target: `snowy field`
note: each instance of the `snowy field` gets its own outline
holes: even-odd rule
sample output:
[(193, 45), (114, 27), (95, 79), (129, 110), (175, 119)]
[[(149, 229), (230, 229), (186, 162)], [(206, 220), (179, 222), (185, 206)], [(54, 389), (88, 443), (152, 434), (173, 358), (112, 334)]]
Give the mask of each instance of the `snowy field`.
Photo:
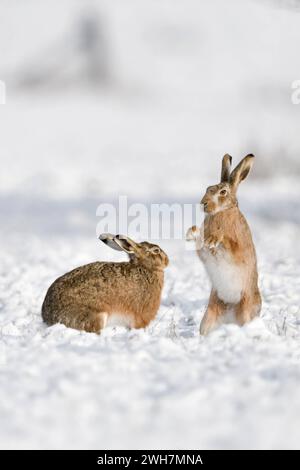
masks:
[(183, 242), (163, 243), (170, 256), (171, 264), (166, 273), (166, 283), (161, 307), (156, 320), (145, 330), (106, 329), (101, 336), (68, 329), (61, 325), (48, 328), (41, 322), (40, 307), (47, 287), (57, 276), (78, 265), (97, 259), (119, 259), (112, 250), (101, 246), (92, 233), (73, 236), (72, 232), (42, 237), (29, 233), (1, 236), (1, 244), (6, 247), (1, 254), (1, 373), (0, 377), (1, 447), (6, 448), (288, 448), (299, 447), (300, 331), (299, 303), (300, 299), (300, 252), (297, 248), (300, 232), (299, 225), (290, 222), (266, 221), (263, 217), (252, 220), (258, 251), (261, 286), (264, 302), (261, 318), (242, 328), (232, 325), (225, 326), (205, 338), (199, 337), (198, 330), (209, 292), (207, 278), (194, 252), (185, 251)]
[[(77, 86), (68, 86), (69, 81), (28, 89), (15, 84), (27, 61), (33, 63), (60, 41), (78, 13), (81, 2), (44, 2), (43, 11), (36, 0), (28, 0), (28, 8), (13, 0), (1, 4), (2, 23), (0, 41), (8, 52), (1, 60), (0, 72), (7, 83), (7, 104), (0, 107), (1, 130), (0, 219), (0, 448), (161, 449), (300, 448), (300, 240), (299, 130), (300, 108), (290, 103), (290, 83), (299, 76), (300, 63), (296, 45), (300, 41), (299, 16), (293, 2), (247, 2), (239, 7), (239, 2), (202, 2), (204, 13), (196, 0), (187, 0), (184, 7), (178, 2), (141, 6), (142, 2), (101, 2), (112, 44), (112, 85), (95, 91), (78, 80)], [(237, 160), (251, 151), (257, 155), (254, 171), (240, 189), (240, 205), (251, 226), (257, 250), (263, 306), (261, 318), (242, 328), (227, 324), (203, 339), (197, 331), (209, 296), (209, 281), (194, 251), (187, 250), (184, 240), (160, 241), (171, 261), (166, 273), (162, 303), (156, 319), (146, 330), (106, 329), (101, 336), (68, 329), (60, 324), (49, 328), (41, 321), (40, 308), (47, 289), (55, 278), (75, 267), (96, 260), (122, 260), (123, 256), (107, 248), (96, 239), (97, 207), (102, 202), (116, 202), (119, 194), (129, 195), (133, 202), (198, 202), (207, 185), (217, 182), (221, 158), (227, 151)], [(67, 71), (72, 83), (81, 66), (77, 58)], [(44, 28), (45, 18), (54, 28)]]

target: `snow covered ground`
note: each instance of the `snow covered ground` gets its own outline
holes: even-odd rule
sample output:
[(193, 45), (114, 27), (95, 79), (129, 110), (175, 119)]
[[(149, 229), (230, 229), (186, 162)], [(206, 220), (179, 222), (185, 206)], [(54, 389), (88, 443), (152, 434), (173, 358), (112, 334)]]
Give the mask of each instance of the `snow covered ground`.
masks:
[(171, 264), (166, 273), (166, 283), (161, 307), (156, 320), (145, 330), (106, 329), (101, 336), (75, 331), (59, 325), (48, 328), (41, 322), (40, 308), (46, 289), (55, 277), (76, 266), (95, 259), (117, 259), (112, 250), (102, 246), (91, 236), (52, 236), (40, 238), (33, 234), (1, 237), (1, 283), (1, 371), (0, 380), (1, 448), (280, 448), (299, 447), (300, 331), (299, 303), (300, 299), (300, 258), (297, 246), (300, 233), (299, 227), (291, 223), (270, 223), (260, 218), (251, 222), (257, 242), (264, 305), (261, 318), (242, 328), (232, 325), (224, 326), (206, 338), (199, 337), (198, 330), (207, 299), (209, 286), (204, 272), (194, 253), (186, 251), (182, 242), (163, 243), (170, 256)]
[[(282, 7), (284, 2), (247, 2), (247, 8), (233, 0), (230, 8), (220, 1), (199, 3), (193, 0), (171, 3), (165, 2), (161, 9), (154, 3), (145, 10), (139, 1), (102, 3), (113, 43), (114, 85), (96, 92), (82, 85), (25, 90), (10, 86), (9, 76), (21, 67), (26, 57), (33, 60), (54, 37), (64, 38), (63, 30), (81, 2), (44, 2), (43, 11), (36, 0), (29, 0), (27, 9), (13, 0), (2, 3), (3, 27), (0, 32), (0, 42), (6, 46), (7, 56), (1, 59), (0, 70), (7, 83), (7, 104), (0, 107), (1, 135), (0, 214), (0, 448), (300, 448), (300, 255), (299, 108), (290, 102), (290, 83), (299, 76), (299, 13)], [(197, 332), (209, 295), (207, 275), (193, 251), (187, 250), (183, 240), (160, 241), (170, 258), (161, 307), (156, 320), (145, 330), (106, 329), (101, 336), (76, 331), (58, 325), (48, 328), (41, 322), (40, 309), (46, 290), (54, 279), (72, 268), (97, 259), (118, 260), (123, 256), (101, 245), (96, 238), (97, 208), (101, 202), (116, 202), (119, 194), (129, 195), (134, 202), (198, 202), (207, 185), (216, 183), (222, 154), (230, 151), (236, 160), (253, 151), (257, 156), (253, 173), (240, 189), (240, 204), (251, 225), (257, 249), (263, 305), (261, 318), (242, 328), (228, 324), (203, 339)], [(45, 17), (54, 28), (44, 28)]]

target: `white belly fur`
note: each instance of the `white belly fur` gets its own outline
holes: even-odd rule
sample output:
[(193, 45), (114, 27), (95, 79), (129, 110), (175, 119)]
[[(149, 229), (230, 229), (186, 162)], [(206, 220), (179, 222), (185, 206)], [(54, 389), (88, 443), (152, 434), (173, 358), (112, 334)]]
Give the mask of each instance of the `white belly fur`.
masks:
[(133, 328), (134, 326), (134, 322), (132, 316), (123, 314), (121, 313), (110, 313), (112, 314), (108, 315), (107, 321), (105, 325), (105, 327), (109, 327), (120, 326), (128, 328)]
[(240, 301), (243, 288), (243, 270), (239, 266), (235, 264), (227, 253), (220, 249), (215, 255), (205, 248), (201, 254), (201, 258), (204, 264), (213, 288), (217, 292), (218, 296), (223, 302), (235, 304)]

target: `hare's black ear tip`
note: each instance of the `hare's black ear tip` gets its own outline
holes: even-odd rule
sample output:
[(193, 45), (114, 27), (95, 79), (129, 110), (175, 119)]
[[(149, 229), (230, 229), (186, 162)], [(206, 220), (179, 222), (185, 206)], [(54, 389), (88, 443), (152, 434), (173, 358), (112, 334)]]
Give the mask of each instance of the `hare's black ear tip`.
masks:
[(232, 156), (228, 153), (226, 153), (223, 158), (225, 159), (226, 157), (229, 161), (231, 165), (232, 163)]
[(98, 237), (104, 244), (113, 249), (117, 251), (122, 251), (123, 249), (120, 245), (118, 241), (115, 239), (118, 238), (114, 235), (109, 233), (103, 233)]
[(107, 242), (107, 238), (104, 237), (102, 233), (100, 236), (99, 234), (98, 240), (99, 240), (105, 244), (107, 245), (108, 241)]
[(108, 243), (108, 241), (113, 239), (113, 235), (108, 233), (101, 233), (98, 238), (101, 241), (106, 244)]
[(249, 158), (255, 158), (255, 155), (251, 153), (246, 156)]

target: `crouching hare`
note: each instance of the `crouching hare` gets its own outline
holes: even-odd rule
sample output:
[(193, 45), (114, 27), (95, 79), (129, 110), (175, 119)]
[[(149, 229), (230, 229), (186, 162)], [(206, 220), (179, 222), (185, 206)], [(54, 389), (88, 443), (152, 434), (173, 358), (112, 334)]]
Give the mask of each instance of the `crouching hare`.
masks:
[(130, 239), (119, 235), (103, 234), (98, 238), (115, 250), (126, 252), (129, 256), (129, 262), (96, 262), (77, 268), (57, 279), (50, 287), (46, 295), (42, 308), (42, 317), (49, 326), (59, 322), (71, 328), (99, 333), (106, 326), (116, 325), (138, 328), (146, 327), (155, 316), (159, 307), (164, 280), (164, 270), (168, 264), (168, 257), (160, 247), (146, 242), (136, 243)]
[(239, 163), (235, 169), (231, 172), (232, 157), (228, 155), (223, 156), (221, 179), (219, 184), (209, 187), (201, 202), (204, 208), (205, 216), (203, 226), (199, 228), (194, 226), (189, 229), (186, 236), (187, 240), (195, 240), (197, 252), (206, 269), (212, 285), (208, 307), (200, 325), (200, 333), (204, 335), (209, 333), (213, 329), (220, 324), (232, 320), (240, 325), (249, 321), (259, 314), (261, 309), (261, 298), (258, 286), (257, 262), (255, 248), (253, 243), (250, 229), (245, 218), (239, 209), (236, 195), (239, 184), (248, 176), (255, 157), (250, 153)]

